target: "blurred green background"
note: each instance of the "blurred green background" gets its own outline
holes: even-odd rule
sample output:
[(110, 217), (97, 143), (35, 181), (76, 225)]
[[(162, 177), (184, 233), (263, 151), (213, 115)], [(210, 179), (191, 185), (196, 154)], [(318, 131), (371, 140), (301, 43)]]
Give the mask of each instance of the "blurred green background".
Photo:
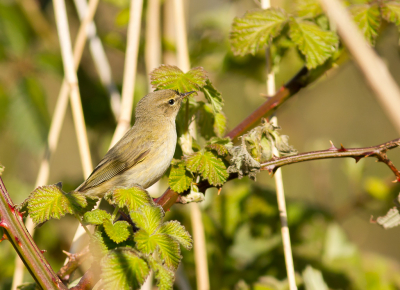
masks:
[[(282, 168), (296, 273), (301, 274), (308, 264), (320, 270), (330, 289), (400, 289), (400, 228), (385, 230), (370, 222), (370, 218), (385, 214), (399, 193), (400, 186), (392, 183), (394, 178), (388, 168), (372, 159), (362, 160), (356, 165), (354, 160), (337, 159), (301, 163)], [(6, 168), (2, 178), (15, 203), (21, 203), (34, 188), (40, 162), (45, 150), (47, 134), (63, 75), (63, 71), (51, 0), (0, 0), (0, 161)], [(207, 192), (206, 201), (201, 204), (206, 233), (211, 289), (287, 289), (285, 268), (280, 233), (280, 225), (273, 180), (266, 172), (257, 175), (257, 183), (246, 179), (229, 182), (218, 196), (214, 189)], [(290, 136), (290, 143), (300, 152), (328, 149), (330, 139), (337, 147), (341, 143), (346, 147), (360, 147), (376, 145), (399, 137), (357, 67), (350, 61), (328, 73), (285, 103), (277, 112), (281, 133)], [(225, 111), (228, 121), (228, 132), (265, 101), (265, 54), (261, 52), (254, 56), (234, 57), (229, 48), (229, 29), (234, 16), (241, 16), (249, 9), (259, 8), (256, 1), (244, 0), (195, 1), (187, 0), (186, 6), (189, 48), (192, 66), (203, 66), (225, 100)], [(78, 73), (79, 83), (93, 161), (96, 165), (107, 150), (115, 126), (106, 91), (101, 85), (90, 55), (86, 47)], [(95, 18), (98, 32), (110, 61), (114, 80), (120, 88), (122, 81), (129, 0), (105, 0), (100, 2)], [(58, 147), (51, 159), (49, 184), (62, 181), (66, 190), (72, 190), (83, 181), (82, 172), (71, 112), (67, 111)], [(65, 257), (60, 250), (68, 250), (77, 224), (71, 217), (48, 222), (36, 231), (35, 239), (56, 271), (61, 267)], [(386, 26), (378, 39), (376, 49), (385, 61), (395, 79), (400, 83), (399, 33), (395, 27)], [(4, 241), (0, 246), (0, 289), (9, 289), (12, 280), (15, 253), (10, 244)], [(304, 64), (295, 50), (291, 50), (282, 61), (276, 76), (277, 87), (289, 80)], [(189, 281), (192, 290), (196, 288), (193, 251), (183, 251), (183, 264), (178, 273), (176, 288), (184, 290), (184, 281)], [(144, 33), (142, 33), (136, 82), (135, 103), (147, 93), (149, 81), (144, 62)], [(167, 215), (167, 219), (178, 219), (191, 231), (188, 205), (175, 205)], [(66, 1), (72, 38), (75, 38), (79, 24), (73, 1)], [(272, 1), (272, 6), (278, 6), (290, 11), (293, 1)], [(388, 153), (394, 164), (400, 165), (399, 148)], [(174, 52), (174, 46), (164, 38), (165, 57)], [(37, 5), (40, 17), (32, 13), (28, 5)], [(160, 187), (160, 195), (167, 186), (164, 179)], [(32, 280), (27, 273), (25, 281)], [(149, 20), (143, 18), (143, 26)]]

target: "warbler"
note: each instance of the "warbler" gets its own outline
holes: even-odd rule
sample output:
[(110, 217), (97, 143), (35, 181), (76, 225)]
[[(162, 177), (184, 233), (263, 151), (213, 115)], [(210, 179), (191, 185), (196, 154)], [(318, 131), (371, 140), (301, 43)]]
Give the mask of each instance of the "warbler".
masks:
[(135, 122), (133, 126), (107, 153), (84, 183), (83, 183), (75, 190), (89, 196), (102, 198), (107, 191), (116, 186), (130, 187), (134, 185), (138, 185), (146, 189), (158, 181), (169, 167), (175, 151), (177, 139), (175, 120), (182, 103), (183, 99), (194, 92), (180, 93), (176, 91), (167, 89), (169, 90), (161, 90), (149, 93), (138, 102), (136, 109)]

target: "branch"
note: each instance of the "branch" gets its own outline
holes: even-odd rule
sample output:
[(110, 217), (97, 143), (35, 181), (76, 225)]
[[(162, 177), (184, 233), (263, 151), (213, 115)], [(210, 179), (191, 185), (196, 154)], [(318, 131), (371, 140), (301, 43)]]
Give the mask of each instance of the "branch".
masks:
[(63, 251), (68, 257), (68, 261), (57, 273), (57, 274), (64, 283), (69, 281), (70, 276), (72, 273), (74, 271), (79, 267), (84, 260), (88, 256), (89, 252), (89, 247), (85, 247), (81, 252), (74, 254), (69, 253), (65, 251)]
[(0, 226), (4, 229), (7, 240), (9, 240), (34, 279), (36, 283), (42, 287), (42, 289), (67, 289), (65, 286), (54, 272), (49, 264), (44, 257), (42, 253), (38, 248), (23, 224), (22, 215), (16, 210), (14, 205), (10, 198), (5, 186), (1, 177), (0, 178)]

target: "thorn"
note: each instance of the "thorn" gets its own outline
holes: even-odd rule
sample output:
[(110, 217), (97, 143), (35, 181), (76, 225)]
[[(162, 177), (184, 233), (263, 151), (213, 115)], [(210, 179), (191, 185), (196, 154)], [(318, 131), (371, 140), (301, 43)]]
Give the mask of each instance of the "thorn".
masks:
[(400, 177), (396, 177), (396, 180), (392, 181), (394, 183), (399, 183), (400, 181)]
[(375, 219), (374, 221), (374, 218), (372, 214), (370, 218), (370, 223), (375, 224), (377, 223)]
[(7, 237), (4, 233), (1, 239), (0, 238), (0, 243), (5, 240), (9, 240), (8, 239)]
[(15, 239), (18, 245), (21, 246), (21, 243), (18, 237), (15, 237)]
[(344, 152), (349, 151), (345, 148), (344, 147), (341, 143), (341, 146), (339, 150), (337, 151), (340, 152)]
[(364, 157), (362, 156), (358, 156), (356, 157), (352, 157), (354, 158), (356, 163), (357, 163)]
[(39, 251), (43, 254), (47, 252), (47, 250), (41, 250)]
[(3, 221), (0, 221), (0, 227), (2, 227), (6, 229), (8, 229), (8, 224)]
[(330, 139), (329, 143), (330, 141), (331, 147), (327, 150), (337, 150), (337, 148)]
[(221, 186), (218, 190), (218, 195), (220, 195), (221, 190), (222, 192), (222, 188)]
[(61, 251), (68, 257), (72, 256), (72, 254), (64, 250)]

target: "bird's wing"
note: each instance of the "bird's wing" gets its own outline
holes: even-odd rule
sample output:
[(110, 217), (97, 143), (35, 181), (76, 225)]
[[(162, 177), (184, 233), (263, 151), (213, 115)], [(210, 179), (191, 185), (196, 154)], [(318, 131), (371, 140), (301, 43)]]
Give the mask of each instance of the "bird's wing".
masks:
[(76, 189), (76, 191), (86, 191), (87, 189), (95, 187), (119, 174), (120, 174), (141, 162), (149, 155), (153, 142), (139, 142), (138, 138), (125, 142), (119, 142), (111, 149), (108, 152), (91, 174), (87, 180)]

